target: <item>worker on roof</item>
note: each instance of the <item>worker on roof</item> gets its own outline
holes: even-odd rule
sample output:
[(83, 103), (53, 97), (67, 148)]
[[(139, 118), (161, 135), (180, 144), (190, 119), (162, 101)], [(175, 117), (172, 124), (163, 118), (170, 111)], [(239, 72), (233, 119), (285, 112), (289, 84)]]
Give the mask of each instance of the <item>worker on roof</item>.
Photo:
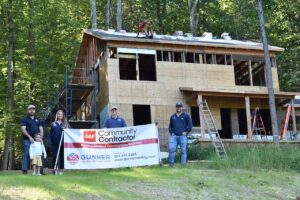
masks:
[(138, 37), (140, 32), (142, 32), (143, 28), (144, 29), (146, 36), (146, 38), (150, 38), (151, 40), (153, 38), (153, 34), (152, 25), (151, 21), (147, 20), (143, 20), (143, 21), (139, 23), (138, 27), (137, 36), (135, 37)]

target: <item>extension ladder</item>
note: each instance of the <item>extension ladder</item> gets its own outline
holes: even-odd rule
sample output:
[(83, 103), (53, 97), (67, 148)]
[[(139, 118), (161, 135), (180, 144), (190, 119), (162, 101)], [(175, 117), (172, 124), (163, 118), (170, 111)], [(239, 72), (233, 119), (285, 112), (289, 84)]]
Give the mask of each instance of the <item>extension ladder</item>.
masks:
[[(205, 99), (203, 102), (199, 102), (200, 110), (200, 114), (205, 124), (206, 131), (208, 132), (211, 140), (216, 152), (219, 157), (226, 157), (227, 155), (222, 141), (220, 137), (219, 133), (217, 129), (213, 118), (210, 110), (206, 101)], [(215, 138), (211, 135), (214, 134), (217, 136)]]
[(288, 106), (285, 118), (282, 123), (283, 125), (282, 124), (281, 134), (281, 138), (284, 140), (286, 136), (289, 123), (290, 116), (291, 114), (291, 110), (292, 106), (290, 105), (288, 105)]
[(265, 136), (265, 140), (267, 136), (265, 127), (259, 110), (259, 107), (256, 107), (254, 111), (252, 113), (252, 135), (260, 135), (263, 140), (263, 136)]

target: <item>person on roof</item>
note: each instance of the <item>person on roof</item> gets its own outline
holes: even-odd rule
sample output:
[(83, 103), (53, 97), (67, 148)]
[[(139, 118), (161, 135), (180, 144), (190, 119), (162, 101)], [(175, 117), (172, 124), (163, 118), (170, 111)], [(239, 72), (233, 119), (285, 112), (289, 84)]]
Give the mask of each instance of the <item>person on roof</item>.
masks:
[(150, 38), (151, 40), (153, 38), (153, 34), (152, 25), (151, 21), (147, 20), (143, 20), (143, 21), (139, 23), (138, 28), (137, 34), (136, 38), (137, 37), (139, 36), (139, 32), (140, 34), (144, 28), (144, 30), (146, 35), (146, 38)]

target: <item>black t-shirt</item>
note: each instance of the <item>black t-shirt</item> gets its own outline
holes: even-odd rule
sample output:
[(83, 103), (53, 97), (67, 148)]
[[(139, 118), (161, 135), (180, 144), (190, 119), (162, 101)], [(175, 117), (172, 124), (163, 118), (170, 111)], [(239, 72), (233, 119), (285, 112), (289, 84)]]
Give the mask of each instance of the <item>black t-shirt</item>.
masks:
[[(40, 120), (38, 120), (35, 116), (32, 120), (32, 118), (28, 116), (26, 116), (21, 120), (20, 125), (22, 126), (26, 126), (26, 130), (31, 137), (34, 138), (34, 135), (38, 133), (39, 133), (39, 128), (41, 125)], [(28, 140), (29, 138), (27, 136), (23, 135), (23, 139), (27, 139)]]

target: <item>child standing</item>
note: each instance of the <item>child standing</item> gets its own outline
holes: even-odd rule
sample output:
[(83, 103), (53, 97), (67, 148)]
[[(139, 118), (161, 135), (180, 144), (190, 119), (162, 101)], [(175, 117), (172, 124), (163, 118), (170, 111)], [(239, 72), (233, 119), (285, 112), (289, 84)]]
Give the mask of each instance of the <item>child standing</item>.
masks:
[(33, 142), (30, 146), (29, 155), (30, 153), (30, 159), (32, 159), (33, 172), (32, 175), (41, 175), (40, 172), (40, 168), (42, 165), (42, 156), (43, 154), (45, 159), (47, 155), (45, 149), (45, 148), (43, 144), (41, 136), (38, 134), (36, 134), (34, 140), (35, 138), (34, 144)]

